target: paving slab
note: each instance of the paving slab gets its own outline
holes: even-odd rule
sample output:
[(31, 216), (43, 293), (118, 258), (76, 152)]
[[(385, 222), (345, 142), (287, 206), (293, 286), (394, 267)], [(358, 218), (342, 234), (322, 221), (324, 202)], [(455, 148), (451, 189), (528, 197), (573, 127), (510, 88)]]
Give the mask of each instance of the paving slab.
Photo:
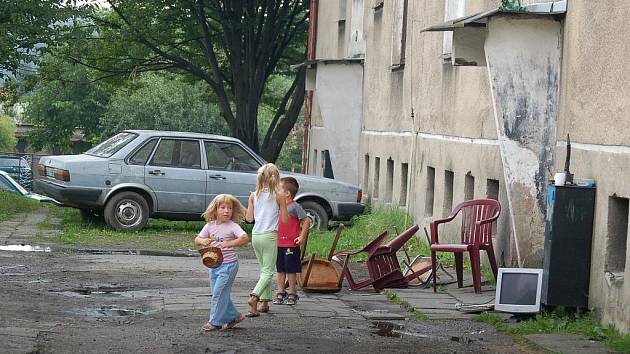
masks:
[(615, 352), (607, 348), (602, 342), (591, 340), (583, 336), (578, 335), (556, 334), (533, 334), (531, 335), (526, 335), (525, 338), (544, 348), (557, 353), (576, 354), (600, 354), (615, 353)]

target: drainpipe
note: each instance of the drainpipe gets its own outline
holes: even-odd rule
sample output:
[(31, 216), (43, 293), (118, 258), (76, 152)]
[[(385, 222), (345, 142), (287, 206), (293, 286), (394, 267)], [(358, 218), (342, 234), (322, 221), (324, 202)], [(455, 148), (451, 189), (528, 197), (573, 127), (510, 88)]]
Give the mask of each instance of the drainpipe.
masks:
[[(307, 67), (315, 61), (317, 24), (318, 12), (318, 0), (310, 0), (309, 19), (309, 26), (307, 44), (307, 54), (306, 63)], [(313, 90), (306, 91), (305, 100), (305, 116), (303, 138), (302, 173), (308, 173), (308, 168), (309, 144), (311, 120), (313, 95)]]

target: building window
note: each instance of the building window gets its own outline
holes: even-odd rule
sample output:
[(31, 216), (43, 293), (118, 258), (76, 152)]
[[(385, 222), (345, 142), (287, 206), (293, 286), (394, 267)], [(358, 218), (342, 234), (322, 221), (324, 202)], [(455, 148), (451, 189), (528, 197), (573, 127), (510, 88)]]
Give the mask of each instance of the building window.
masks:
[(464, 200), (470, 200), (474, 199), (474, 190), (475, 178), (469, 173), (465, 175), (464, 196)]
[[(444, 12), (444, 21), (448, 21), (463, 17), (465, 12), (465, 0), (444, 0), (445, 7)], [(445, 63), (451, 63), (452, 59), (453, 49), (453, 31), (445, 31), (444, 33), (442, 57)]]
[(616, 197), (609, 197), (608, 208), (608, 235), (606, 251), (606, 270), (615, 273), (624, 273), (625, 269), (628, 233), (629, 199)]
[(487, 179), (486, 192), (486, 197), (489, 199), (499, 200), (499, 181), (494, 179)]
[(444, 187), (443, 210), (443, 216), (449, 215), (452, 210), (453, 204), (453, 194), (454, 172), (447, 170), (445, 170), (444, 179)]
[(394, 0), (393, 32), (392, 53), (391, 57), (392, 59), (392, 66), (397, 67), (404, 65), (405, 59), (406, 35), (408, 4), (408, 0)]
[(347, 0), (339, 0), (339, 8), (338, 29), (337, 48), (338, 54), (339, 59), (345, 57), (345, 36), (346, 32)]
[(379, 177), (380, 171), (380, 159), (379, 157), (375, 157), (374, 170), (374, 180), (373, 191), (373, 195), (375, 199), (378, 199), (379, 195), (379, 183), (380, 175)]
[(319, 171), (318, 168), (319, 167), (318, 162), (318, 150), (316, 149), (314, 149), (312, 170), (312, 174), (314, 175), (318, 175)]
[(425, 208), (425, 217), (429, 217), (433, 216), (434, 193), (435, 189), (435, 168), (427, 166), (427, 170), (426, 179), (427, 183), (426, 185)]
[(401, 166), (400, 192), (399, 205), (404, 206), (405, 206), (407, 202), (408, 184), (408, 163), (402, 163)]
[(387, 167), (386, 176), (386, 192), (385, 201), (388, 202), (392, 202), (393, 186), (394, 162), (390, 157), (388, 160), (387, 158), (387, 162), (386, 169)]

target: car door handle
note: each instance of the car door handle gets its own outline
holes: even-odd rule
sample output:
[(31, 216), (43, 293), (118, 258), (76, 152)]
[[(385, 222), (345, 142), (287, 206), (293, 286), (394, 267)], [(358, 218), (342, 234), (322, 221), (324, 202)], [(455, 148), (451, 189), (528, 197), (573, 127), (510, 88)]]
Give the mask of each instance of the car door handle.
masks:
[(208, 178), (218, 180), (225, 180), (226, 178), (226, 177), (216, 174), (218, 175), (209, 175)]
[(160, 170), (155, 170), (147, 172), (151, 175), (157, 175), (155, 176), (161, 175), (165, 175), (165, 173)]

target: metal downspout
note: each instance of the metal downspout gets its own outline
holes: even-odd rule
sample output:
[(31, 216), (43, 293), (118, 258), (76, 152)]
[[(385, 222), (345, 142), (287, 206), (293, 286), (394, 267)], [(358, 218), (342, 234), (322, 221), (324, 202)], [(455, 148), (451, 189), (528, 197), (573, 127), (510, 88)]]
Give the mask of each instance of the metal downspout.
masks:
[[(305, 97), (305, 116), (303, 138), (302, 173), (308, 173), (308, 164), (310, 131), (313, 96), (313, 90), (307, 90)], [(309, 26), (307, 44), (307, 65), (315, 61), (316, 53), (316, 41), (318, 12), (318, 0), (310, 0), (309, 19)]]

